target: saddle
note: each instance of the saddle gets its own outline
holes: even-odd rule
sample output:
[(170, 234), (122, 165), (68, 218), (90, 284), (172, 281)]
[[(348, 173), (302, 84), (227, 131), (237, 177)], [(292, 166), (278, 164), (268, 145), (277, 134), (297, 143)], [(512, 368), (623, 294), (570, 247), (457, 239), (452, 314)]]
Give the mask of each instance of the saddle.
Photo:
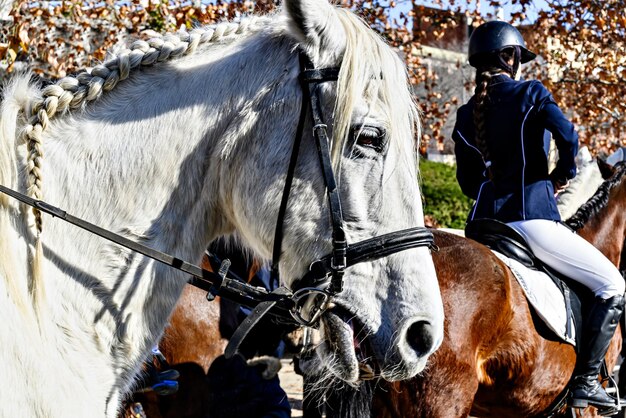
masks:
[[(466, 226), (465, 233), (466, 237), (474, 240), (507, 257), (512, 258), (528, 268), (545, 273), (555, 284), (562, 294), (565, 302), (566, 314), (568, 318), (573, 318), (576, 340), (576, 350), (580, 345), (579, 340), (582, 333), (583, 313), (587, 305), (586, 301), (592, 299), (591, 291), (569, 278), (564, 276), (545, 264), (535, 256), (522, 235), (504, 223), (491, 219), (479, 219), (469, 222)], [(554, 333), (533, 315), (533, 319), (538, 332), (545, 338), (553, 337)], [(570, 327), (569, 320), (566, 326)]]

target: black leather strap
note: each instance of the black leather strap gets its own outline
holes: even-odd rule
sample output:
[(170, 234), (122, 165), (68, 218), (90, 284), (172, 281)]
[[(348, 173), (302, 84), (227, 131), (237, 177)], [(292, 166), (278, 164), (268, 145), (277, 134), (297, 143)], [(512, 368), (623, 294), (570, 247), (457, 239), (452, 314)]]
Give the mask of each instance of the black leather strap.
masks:
[(339, 67), (334, 68), (330, 68), (318, 69), (312, 68), (313, 64), (308, 59), (305, 59), (305, 65), (308, 67), (301, 72), (300, 78), (301, 82), (306, 83), (320, 83), (330, 81), (337, 81), (340, 69)]
[(339, 68), (314, 69), (312, 62), (304, 53), (300, 53), (299, 58), (302, 70), (299, 79), (302, 85), (304, 95), (297, 129), (297, 133), (293, 147), (276, 224), (273, 249), (272, 270), (273, 277), (278, 277), (279, 263), (282, 250), (284, 219), (297, 163), (299, 151), (303, 136), (306, 113), (310, 106), (313, 125), (313, 131), (323, 176), (328, 196), (333, 230), (332, 237), (333, 250), (331, 262), (333, 279), (329, 291), (336, 294), (342, 290), (342, 280), (345, 267), (346, 242), (340, 200), (330, 158), (330, 142), (323, 119), (318, 91), (320, 82), (336, 81), (339, 73)]
[(0, 192), (4, 193), (26, 204), (52, 216), (56, 217), (106, 239), (145, 256), (194, 276), (196, 281), (203, 281), (212, 286), (220, 286), (222, 279), (219, 275), (201, 268), (188, 262), (133, 241), (113, 232), (76, 217), (57, 207), (51, 205), (43, 201), (34, 199), (30, 197), (1, 185), (0, 186)]
[[(309, 101), (303, 98), (296, 133), (284, 186), (276, 224), (272, 257), (271, 274), (273, 278), (279, 278), (279, 263), (282, 250), (282, 243), (284, 231), (284, 219), (292, 185), (299, 154), (300, 145), (301, 145), (308, 106)], [(303, 65), (302, 60), (302, 54), (300, 54), (301, 66)], [(305, 90), (303, 85), (303, 95)]]
[(314, 64), (306, 54), (301, 52), (299, 55), (301, 69), (302, 69), (300, 76), (299, 76), (301, 83), (314, 83), (316, 84), (329, 81), (337, 81), (341, 67), (321, 68), (314, 68)]
[[(371, 261), (388, 256), (397, 252), (413, 248), (424, 247), (428, 247), (431, 249), (436, 249), (432, 232), (428, 228), (422, 227), (415, 227), (382, 235), (353, 244), (348, 244), (346, 252), (346, 268), (362, 262)], [(316, 287), (323, 283), (327, 280), (328, 275), (332, 273), (332, 259), (330, 255), (315, 262), (310, 266), (309, 273), (300, 280), (294, 288), (311, 287)]]
[(332, 225), (332, 239), (333, 249), (331, 259), (331, 283), (328, 290), (332, 295), (341, 292), (343, 285), (343, 277), (346, 266), (346, 257), (347, 245), (344, 228), (340, 197), (332, 167), (330, 145), (330, 139), (327, 133), (327, 127), (324, 123), (321, 108), (319, 93), (319, 80), (327, 81), (332, 80), (331, 76), (338, 75), (338, 70), (334, 69), (312, 71), (306, 68), (302, 76), (308, 83), (308, 94), (311, 105), (311, 114), (313, 122), (313, 131), (328, 199)]
[(262, 318), (266, 316), (277, 304), (285, 296), (291, 296), (291, 292), (287, 289), (283, 287), (279, 287), (270, 294), (279, 297), (274, 300), (268, 300), (258, 303), (251, 312), (237, 328), (229, 341), (224, 353), (225, 357), (229, 359), (236, 354), (241, 344), (254, 326), (260, 322)]
[(219, 274), (206, 270), (180, 259), (128, 239), (120, 235), (76, 217), (59, 208), (0, 185), (0, 191), (32, 207), (36, 207), (43, 212), (63, 220), (115, 243), (138, 253), (191, 275), (189, 283), (214, 295), (219, 295), (251, 308), (263, 301), (273, 301), (273, 309), (272, 314), (291, 323), (295, 322), (290, 313), (293, 303), (290, 298), (278, 293), (274, 294), (246, 283), (230, 271), (225, 271)]

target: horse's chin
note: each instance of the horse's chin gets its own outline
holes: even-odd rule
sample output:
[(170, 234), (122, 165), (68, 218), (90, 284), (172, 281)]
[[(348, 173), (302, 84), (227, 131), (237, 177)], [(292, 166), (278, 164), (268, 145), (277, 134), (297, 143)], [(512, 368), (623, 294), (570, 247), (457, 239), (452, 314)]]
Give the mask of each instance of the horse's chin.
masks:
[(354, 333), (350, 323), (336, 314), (331, 312), (327, 312), (323, 320), (323, 333), (326, 344), (323, 344), (318, 352), (322, 358), (326, 360), (328, 370), (340, 379), (346, 382), (357, 382), (359, 377), (358, 361), (354, 347)]
[(323, 330), (325, 343), (319, 347), (318, 352), (329, 371), (338, 378), (347, 383), (356, 383), (361, 380), (373, 379), (375, 367), (367, 362), (365, 343), (359, 338), (368, 334), (358, 322), (354, 316), (339, 310), (327, 312), (324, 316), (323, 323)]

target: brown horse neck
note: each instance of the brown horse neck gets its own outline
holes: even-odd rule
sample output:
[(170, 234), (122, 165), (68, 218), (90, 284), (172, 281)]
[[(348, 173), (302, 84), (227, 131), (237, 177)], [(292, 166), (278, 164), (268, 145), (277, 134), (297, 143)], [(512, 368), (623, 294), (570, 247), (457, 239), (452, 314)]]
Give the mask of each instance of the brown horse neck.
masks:
[(607, 205), (590, 218), (583, 227), (578, 231), (579, 235), (591, 243), (607, 257), (614, 265), (619, 266), (624, 263), (622, 256), (626, 235), (626, 212), (624, 209), (626, 206), (626, 180), (622, 180), (620, 184), (612, 190)]

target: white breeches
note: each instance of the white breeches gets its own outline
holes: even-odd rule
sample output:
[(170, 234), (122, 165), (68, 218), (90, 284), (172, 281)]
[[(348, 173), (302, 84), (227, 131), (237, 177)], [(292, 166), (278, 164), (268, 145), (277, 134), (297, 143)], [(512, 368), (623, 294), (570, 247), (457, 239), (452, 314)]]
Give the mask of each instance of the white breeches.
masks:
[(582, 284), (590, 289), (596, 297), (607, 299), (614, 296), (624, 294), (625, 288), (625, 281), (618, 269), (598, 250), (591, 244), (565, 226), (556, 221), (540, 219), (534, 219), (507, 223), (525, 238), (536, 257), (546, 264), (560, 273)]

